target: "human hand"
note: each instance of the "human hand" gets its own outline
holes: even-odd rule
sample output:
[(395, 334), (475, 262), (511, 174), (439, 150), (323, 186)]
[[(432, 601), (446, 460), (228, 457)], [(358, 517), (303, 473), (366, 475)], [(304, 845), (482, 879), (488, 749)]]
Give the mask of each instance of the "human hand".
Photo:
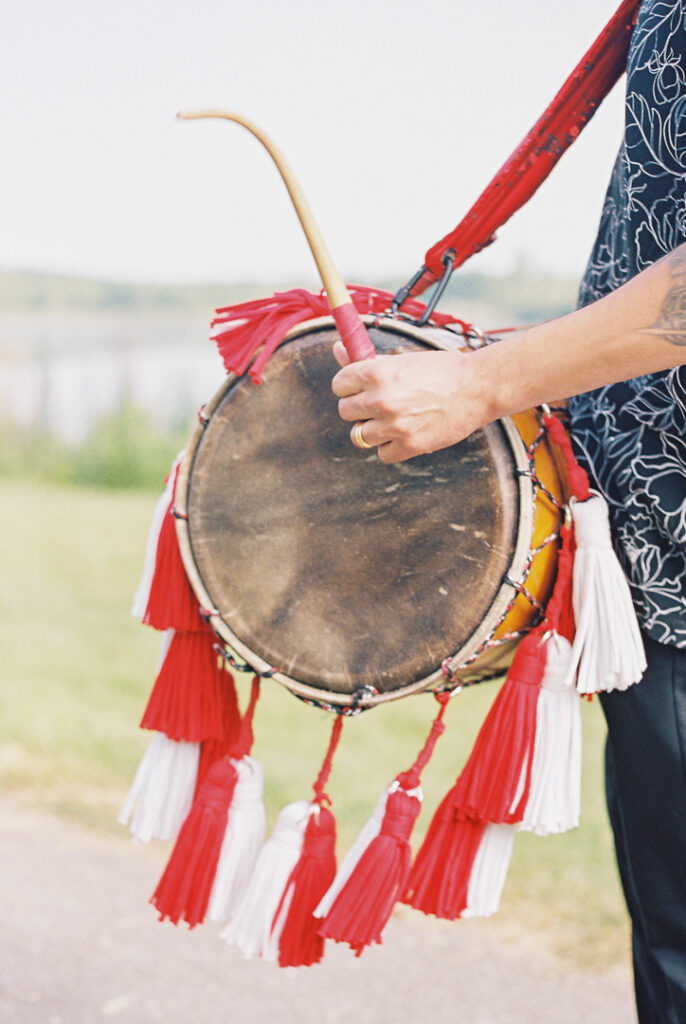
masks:
[(342, 368), (333, 378), (332, 389), (339, 399), (339, 415), (348, 422), (362, 422), (362, 439), (369, 445), (378, 448), (379, 458), (386, 463), (398, 462), (457, 443), (492, 418), (486, 385), (478, 352), (467, 354), (434, 350), (377, 356), (373, 359), (350, 363), (343, 345), (337, 342), (334, 347), (334, 355)]

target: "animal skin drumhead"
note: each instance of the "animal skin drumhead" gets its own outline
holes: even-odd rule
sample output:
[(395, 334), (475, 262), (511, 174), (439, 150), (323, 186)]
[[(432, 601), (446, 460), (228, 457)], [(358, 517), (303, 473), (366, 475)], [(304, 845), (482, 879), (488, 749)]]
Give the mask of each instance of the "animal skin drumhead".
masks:
[[(331, 353), (334, 330), (325, 328), (303, 333), (280, 347), (269, 361), (260, 387), (245, 377), (231, 379), (218, 398), (192, 455), (186, 499), (190, 548), (197, 572), (221, 619), (242, 644), (287, 675), (324, 691), (347, 695), (368, 684), (386, 693), (430, 674), (466, 641), (483, 619), (511, 563), (518, 526), (518, 489), (513, 452), (501, 423), (491, 424), (449, 449), (393, 465), (382, 464), (374, 451), (359, 451), (350, 443), (349, 425), (340, 420), (329, 382), (337, 369)], [(370, 332), (378, 352), (418, 349), (423, 345), (399, 333), (375, 328)]]

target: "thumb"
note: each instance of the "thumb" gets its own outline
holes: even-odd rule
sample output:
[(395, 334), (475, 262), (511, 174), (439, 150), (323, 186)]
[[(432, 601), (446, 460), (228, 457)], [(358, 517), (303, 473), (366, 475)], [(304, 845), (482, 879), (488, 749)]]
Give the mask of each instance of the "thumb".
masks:
[(342, 342), (340, 341), (335, 341), (333, 348), (333, 354), (340, 367), (344, 367), (350, 364), (350, 359)]

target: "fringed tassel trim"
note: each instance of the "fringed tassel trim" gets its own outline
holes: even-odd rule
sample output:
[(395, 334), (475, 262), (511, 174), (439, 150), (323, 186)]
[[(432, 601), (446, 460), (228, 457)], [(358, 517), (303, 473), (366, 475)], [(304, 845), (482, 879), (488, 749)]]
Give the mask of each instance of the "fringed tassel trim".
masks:
[(273, 832), (260, 851), (254, 870), (234, 917), (220, 935), (227, 942), (237, 945), (246, 957), (261, 955), (275, 961), (278, 957), (278, 935), (274, 933), (273, 923), (283, 892), (301, 854), (310, 806), (306, 801), (298, 801), (283, 808), (279, 815)]
[[(227, 372), (242, 375), (249, 367), (249, 374), (254, 383), (259, 384), (267, 362), (290, 329), (304, 321), (330, 315), (330, 307), (324, 292), (316, 295), (303, 289), (295, 289), (261, 300), (252, 301), (218, 309), (210, 327), (215, 331), (213, 337)], [(349, 291), (356, 310), (361, 314), (380, 314), (389, 311), (393, 296), (390, 292), (359, 286), (350, 286)], [(447, 314), (434, 313), (431, 319), (436, 324), (457, 323), (466, 331), (471, 326)], [(410, 316), (421, 316), (426, 306), (415, 300), (408, 300), (403, 307), (403, 312)]]
[(184, 632), (174, 631), (141, 721), (141, 728), (162, 732), (172, 739), (199, 742), (210, 740), (221, 741), (233, 727), (226, 722), (227, 710), (231, 706), (236, 717), (238, 713), (235, 685), (232, 675), (224, 669), (224, 660), (216, 653), (214, 635), (208, 627), (196, 632)]
[(363, 831), (364, 838), (359, 839), (350, 855), (343, 863), (330, 890), (315, 911), (316, 916), (324, 917), (319, 932), (322, 937), (348, 943), (358, 957), (368, 945), (382, 942), (382, 933), (396, 903), (405, 891), (411, 865), (410, 837), (421, 808), (422, 795), (420, 785), (421, 772), (427, 763), (444, 728), (443, 718), (449, 698), (448, 694), (437, 694), (440, 708), (423, 748), (413, 766), (395, 779), (378, 805), (372, 818)]
[(161, 920), (167, 918), (176, 924), (182, 919), (192, 928), (204, 920), (227, 825), (229, 809), (238, 777), (234, 764), (227, 757), (212, 767), (183, 825), (166, 868), (151, 899), (151, 903), (157, 908)]
[(604, 497), (590, 489), (588, 476), (575, 458), (570, 439), (557, 419), (548, 413), (543, 416), (544, 425), (563, 454), (572, 495), (570, 506), (574, 527), (575, 550), (573, 576), (573, 604), (576, 627), (569, 673), (571, 679), (576, 675), (579, 692), (588, 694), (601, 691), (622, 690), (640, 681), (646, 666), (643, 644), (628, 584), (613, 547), (610, 531), (608, 506)]
[(118, 819), (121, 824), (128, 825), (135, 840), (146, 843), (153, 839), (166, 841), (175, 840), (192, 805), (198, 771), (199, 747), (198, 743), (177, 742), (157, 733), (152, 739), (141, 761)]

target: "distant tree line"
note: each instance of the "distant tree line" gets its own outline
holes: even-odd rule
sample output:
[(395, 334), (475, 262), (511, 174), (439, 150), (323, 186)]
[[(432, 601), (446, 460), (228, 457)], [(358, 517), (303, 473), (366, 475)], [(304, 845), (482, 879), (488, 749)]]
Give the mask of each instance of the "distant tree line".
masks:
[[(173, 285), (99, 281), (82, 277), (21, 271), (0, 271), (0, 313), (19, 312), (75, 312), (83, 311), (157, 313), (204, 311), (296, 286), (319, 290), (314, 282), (236, 282), (195, 285)], [(555, 277), (523, 268), (505, 276), (457, 272), (449, 284), (441, 305), (477, 304), (500, 312), (519, 324), (561, 315), (571, 310), (575, 305), (576, 283), (575, 279)], [(394, 292), (402, 281), (368, 282)]]

